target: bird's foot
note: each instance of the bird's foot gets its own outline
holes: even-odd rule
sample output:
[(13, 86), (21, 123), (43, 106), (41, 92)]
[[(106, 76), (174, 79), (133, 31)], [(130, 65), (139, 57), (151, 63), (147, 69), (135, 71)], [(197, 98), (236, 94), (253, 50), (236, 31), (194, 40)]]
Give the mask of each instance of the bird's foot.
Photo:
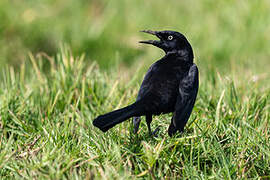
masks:
[(155, 137), (157, 137), (158, 132), (160, 128), (159, 125), (153, 132), (149, 132), (149, 135)]
[(136, 134), (137, 134), (139, 128), (138, 127), (134, 127), (133, 129), (133, 133)]

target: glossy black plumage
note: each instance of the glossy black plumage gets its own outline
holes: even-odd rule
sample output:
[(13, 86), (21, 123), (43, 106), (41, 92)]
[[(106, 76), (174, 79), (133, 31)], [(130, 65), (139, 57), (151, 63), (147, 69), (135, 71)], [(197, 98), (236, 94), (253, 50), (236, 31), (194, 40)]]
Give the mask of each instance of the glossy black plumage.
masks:
[(173, 112), (173, 116), (168, 131), (170, 137), (178, 131), (183, 131), (184, 127), (188, 120), (193, 108), (197, 95), (199, 84), (198, 70), (196, 64), (193, 63), (193, 54), (192, 47), (184, 36), (180, 33), (173, 31), (143, 31), (143, 32), (155, 35), (161, 40), (140, 41), (140, 43), (152, 44), (164, 50), (166, 54), (164, 57), (154, 63), (148, 70), (141, 85), (136, 102), (124, 108), (97, 117), (93, 122), (94, 125), (105, 132), (117, 124), (122, 122), (132, 117), (134, 117), (133, 121), (135, 134), (137, 132), (141, 121), (140, 116), (145, 115), (149, 133), (152, 134), (150, 124), (152, 120), (152, 115), (158, 115), (162, 113), (166, 113)]

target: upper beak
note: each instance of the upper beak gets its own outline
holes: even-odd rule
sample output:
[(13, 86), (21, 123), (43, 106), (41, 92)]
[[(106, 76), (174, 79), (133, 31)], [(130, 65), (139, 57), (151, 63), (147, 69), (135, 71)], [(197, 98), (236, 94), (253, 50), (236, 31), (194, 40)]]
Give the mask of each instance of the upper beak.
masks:
[(156, 31), (148, 30), (143, 30), (139, 32), (149, 33), (148, 34), (156, 35), (158, 32)]
[[(146, 41), (139, 41), (139, 43), (151, 44), (155, 46), (160, 47), (161, 43), (161, 41), (155, 40), (148, 40)], [(142, 32), (154, 35), (158, 37), (160, 40), (159, 34), (158, 36), (159, 31), (145, 30), (139, 32)]]

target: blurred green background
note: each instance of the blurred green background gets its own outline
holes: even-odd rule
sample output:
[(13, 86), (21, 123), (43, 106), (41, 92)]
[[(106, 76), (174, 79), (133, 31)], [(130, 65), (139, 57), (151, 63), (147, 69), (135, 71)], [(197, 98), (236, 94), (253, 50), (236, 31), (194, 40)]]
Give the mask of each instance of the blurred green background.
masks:
[[(114, 177), (114, 179), (134, 179), (138, 176), (143, 179), (155, 179), (149, 174), (155, 172), (157, 178), (194, 179), (269, 179), (270, 169), (269, 127), (270, 57), (270, 0), (228, 0), (224, 1), (202, 0), (138, 0), (134, 1), (126, 0), (0, 0), (0, 179), (40, 179), (65, 179), (95, 177)], [(189, 40), (193, 48), (200, 73), (200, 87), (195, 107), (184, 134), (179, 138), (167, 138), (166, 131), (171, 115), (156, 117), (152, 125), (162, 127), (159, 138), (148, 138), (145, 121), (138, 136), (132, 135), (130, 122), (125, 122), (103, 135), (98, 129), (92, 126), (92, 120), (98, 115), (124, 106), (134, 101), (144, 74), (150, 65), (163, 56), (163, 52), (157, 48), (137, 43), (141, 40), (147, 40), (155, 37), (138, 32), (145, 29), (160, 30), (175, 30), (183, 33)], [(86, 55), (83, 61), (77, 61), (82, 54)]]
[(28, 58), (28, 52), (35, 54), (44, 52), (53, 57), (58, 52), (61, 44), (68, 44), (75, 56), (85, 53), (88, 61), (96, 61), (105, 69), (114, 64), (118, 63), (128, 66), (141, 62), (148, 64), (159, 58), (163, 52), (158, 50), (150, 49), (145, 50), (145, 46), (136, 43), (142, 39), (153, 38), (138, 32), (144, 29), (163, 30), (167, 29), (179, 31), (186, 35), (193, 46), (197, 63), (203, 68), (217, 68), (222, 72), (230, 72), (235, 63), (247, 72), (256, 73), (262, 72), (269, 68), (270, 22), (270, 0), (264, 0), (257, 1), (251, 0), (243, 0), (237, 1), (233, 0), (221, 1), (204, 0), (200, 1), (190, 0), (181, 1), (141, 0), (134, 1), (120, 0), (116, 1), (104, 0), (80, 0), (43, 0), (39, 1), (31, 0), (24, 1), (18, 0), (0, 0), (0, 66), (8, 64), (16, 67)]

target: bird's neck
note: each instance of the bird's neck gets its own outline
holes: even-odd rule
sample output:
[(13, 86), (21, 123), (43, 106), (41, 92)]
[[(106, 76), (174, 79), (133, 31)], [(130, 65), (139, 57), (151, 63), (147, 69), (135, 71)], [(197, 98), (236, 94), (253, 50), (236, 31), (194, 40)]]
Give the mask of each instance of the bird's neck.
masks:
[(182, 61), (184, 61), (188, 63), (193, 64), (193, 57), (194, 59), (193, 53), (192, 51), (184, 50), (176, 50), (172, 51), (166, 52), (166, 55), (165, 56), (169, 58), (178, 59)]

